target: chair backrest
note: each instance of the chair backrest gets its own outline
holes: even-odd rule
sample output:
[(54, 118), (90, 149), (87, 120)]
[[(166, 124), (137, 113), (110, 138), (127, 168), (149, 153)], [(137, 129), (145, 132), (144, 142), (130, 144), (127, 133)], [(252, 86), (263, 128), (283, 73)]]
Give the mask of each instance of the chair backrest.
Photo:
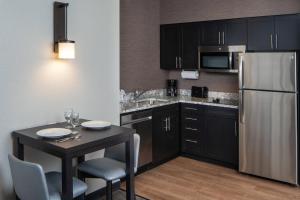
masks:
[[(126, 162), (125, 144), (124, 143), (122, 144), (116, 145), (112, 147), (106, 148), (105, 151), (105, 157), (111, 158), (122, 162)], [(137, 172), (139, 156), (140, 144), (140, 137), (138, 134), (134, 134), (134, 171)]]
[(41, 166), (37, 164), (22, 161), (11, 155), (8, 155), (9, 162), (11, 170), (12, 177), (15, 191), (18, 197), (23, 200), (31, 200), (35, 199), (42, 200), (49, 200), (49, 195), (45, 175)]

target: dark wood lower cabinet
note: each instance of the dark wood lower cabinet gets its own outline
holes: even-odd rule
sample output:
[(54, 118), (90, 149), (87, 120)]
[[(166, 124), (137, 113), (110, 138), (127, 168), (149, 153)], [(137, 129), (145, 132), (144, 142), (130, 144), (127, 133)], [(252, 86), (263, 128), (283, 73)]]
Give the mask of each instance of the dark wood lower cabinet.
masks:
[(211, 107), (207, 109), (205, 120), (205, 128), (204, 145), (206, 156), (215, 160), (227, 163), (237, 167), (238, 163), (238, 130), (237, 112), (236, 110), (221, 108)]
[(201, 159), (208, 160), (226, 165), (237, 169), (238, 163), (238, 113), (237, 109), (223, 108), (219, 107), (196, 105), (186, 104), (182, 104), (181, 111), (181, 122), (182, 144), (182, 153), (195, 156)]
[(172, 105), (164, 106), (153, 109), (153, 163), (158, 164), (175, 157), (179, 154), (180, 147), (179, 140), (180, 142), (179, 131), (179, 107), (177, 103)]

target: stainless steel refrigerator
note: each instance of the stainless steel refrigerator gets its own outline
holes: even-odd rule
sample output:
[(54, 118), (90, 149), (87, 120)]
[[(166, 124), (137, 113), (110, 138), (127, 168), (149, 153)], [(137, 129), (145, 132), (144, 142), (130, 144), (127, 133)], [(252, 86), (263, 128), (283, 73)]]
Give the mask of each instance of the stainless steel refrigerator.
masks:
[(282, 52), (275, 53), (250, 53), (240, 54), (239, 79), (240, 104), (239, 111), (239, 171), (245, 173), (298, 185), (298, 170), (297, 123), (297, 70), (296, 53)]

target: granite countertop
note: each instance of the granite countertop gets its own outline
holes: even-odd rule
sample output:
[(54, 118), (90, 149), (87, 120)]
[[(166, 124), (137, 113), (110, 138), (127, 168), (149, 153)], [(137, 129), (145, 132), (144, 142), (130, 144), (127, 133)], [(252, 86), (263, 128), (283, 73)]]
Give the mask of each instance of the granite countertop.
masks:
[[(173, 104), (178, 103), (187, 103), (205, 105), (229, 108), (238, 109), (238, 100), (234, 99), (228, 99), (220, 98), (220, 102), (215, 104), (212, 100), (216, 98), (196, 98), (189, 96), (168, 97), (166, 96), (154, 96), (152, 97), (148, 97), (143, 99), (139, 99), (139, 101), (135, 102), (128, 102), (120, 103), (120, 110), (121, 114), (123, 114), (142, 110), (149, 109), (161, 106)], [(149, 103), (144, 101), (148, 99), (158, 99), (158, 101), (153, 100), (153, 104), (149, 104)]]

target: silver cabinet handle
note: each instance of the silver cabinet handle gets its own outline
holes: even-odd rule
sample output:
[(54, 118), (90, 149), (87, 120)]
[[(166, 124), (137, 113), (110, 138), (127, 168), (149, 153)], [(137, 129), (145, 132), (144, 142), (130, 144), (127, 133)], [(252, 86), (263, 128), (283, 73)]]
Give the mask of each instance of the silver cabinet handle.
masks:
[(276, 32), (275, 39), (275, 45), (277, 46), (275, 46), (277, 50), (278, 46), (278, 34)]
[(186, 110), (192, 110), (196, 111), (199, 110), (195, 108), (185, 107)]
[(182, 66), (182, 59), (183, 58), (179, 57), (179, 67), (181, 70)]
[(235, 121), (235, 135), (237, 138), (238, 133), (237, 135), (237, 121)]
[(165, 130), (167, 133), (168, 129), (168, 118), (167, 118), (163, 121), (165, 121)]
[(195, 118), (191, 118), (187, 117), (184, 119), (188, 120), (197, 121), (199, 119)]
[(202, 68), (201, 67), (201, 55), (200, 46), (198, 46), (198, 69)]
[(225, 32), (223, 31), (222, 33), (223, 45), (225, 45)]
[(271, 34), (270, 37), (270, 41), (271, 49), (273, 49), (273, 34)]
[(198, 142), (194, 140), (190, 140), (188, 139), (184, 141), (192, 143), (197, 144)]
[(221, 32), (219, 32), (219, 41), (218, 43), (220, 46), (221, 42)]
[(198, 129), (187, 127), (184, 129), (194, 131), (198, 131)]
[(176, 55), (176, 70), (178, 67), (178, 57)]

